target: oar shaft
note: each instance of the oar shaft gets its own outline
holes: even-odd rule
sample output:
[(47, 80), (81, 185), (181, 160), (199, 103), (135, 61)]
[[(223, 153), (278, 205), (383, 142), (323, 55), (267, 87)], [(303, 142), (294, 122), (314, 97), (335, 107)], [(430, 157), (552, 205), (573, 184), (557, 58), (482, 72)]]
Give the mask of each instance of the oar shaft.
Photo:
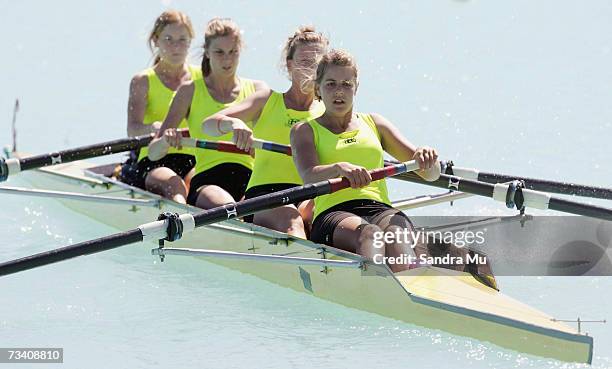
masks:
[(306, 200), (322, 195), (328, 194), (332, 192), (332, 180), (330, 180), (288, 189), (270, 194), (244, 200), (237, 203), (230, 204), (203, 212), (194, 214), (195, 225), (198, 227), (218, 222), (233, 218), (247, 216), (255, 213), (259, 211)]
[(153, 134), (142, 136), (125, 138), (92, 145), (84, 146), (73, 149), (60, 151), (48, 154), (38, 155), (19, 159), (21, 171), (33, 169), (51, 165), (80, 160), (138, 149), (149, 144), (153, 138)]
[[(336, 178), (276, 192), (272, 194), (264, 195), (194, 214), (195, 227), (197, 227), (233, 218), (247, 216), (259, 211), (311, 199), (315, 197), (332, 193), (351, 187), (348, 179), (344, 178)], [(399, 174), (419, 169), (418, 164), (414, 161), (410, 161), (405, 163), (396, 164), (370, 171), (371, 176), (374, 181)]]
[(36, 254), (11, 261), (0, 263), (0, 276), (7, 275), (58, 262), (76, 257), (95, 253), (112, 249), (126, 245), (143, 241), (143, 236), (139, 228), (130, 231), (119, 233), (113, 235), (79, 243), (53, 250)]
[(612, 209), (600, 206), (580, 203), (573, 201), (559, 198), (551, 197), (548, 207), (549, 209), (564, 212), (611, 221), (612, 221)]
[[(501, 202), (506, 202), (510, 200), (514, 202), (518, 201), (516, 195), (510, 198), (508, 194), (509, 188), (508, 184), (493, 184), (442, 174), (438, 180), (428, 182), (413, 173), (406, 173), (395, 177), (395, 178), (416, 183), (442, 188), (455, 190), (491, 198)], [(612, 209), (563, 199), (555, 197), (543, 192), (526, 189), (520, 191), (524, 199), (524, 206), (545, 210), (548, 209), (606, 220), (612, 220)]]
[(236, 145), (231, 142), (221, 141), (213, 141), (201, 140), (193, 138), (182, 138), (181, 141), (182, 146), (189, 147), (212, 150), (223, 152), (225, 152), (248, 155), (248, 153), (243, 150), (239, 149)]
[[(244, 154), (248, 155), (249, 153), (239, 149), (233, 142), (219, 141), (210, 141), (191, 138), (184, 138), (180, 141), (183, 146), (200, 148), (225, 152), (229, 152), (239, 154)], [(253, 148), (275, 152), (291, 156), (292, 152), (290, 146), (257, 139), (253, 139)]]
[(556, 181), (504, 174), (480, 171), (476, 169), (460, 167), (451, 165), (446, 174), (454, 175), (465, 178), (491, 183), (509, 182), (515, 180), (519, 180), (524, 182), (527, 189), (562, 194), (605, 199), (612, 199), (612, 188), (585, 185), (573, 183)]
[[(148, 145), (154, 137), (154, 134), (124, 138), (86, 146), (23, 158), (0, 159), (0, 182), (4, 180), (9, 176), (25, 170), (37, 169), (42, 167), (107, 155), (124, 152), (141, 148)], [(181, 134), (185, 136), (189, 135), (188, 130), (180, 130)]]
[(257, 139), (253, 139), (253, 145), (256, 149), (260, 149), (279, 153), (287, 155), (292, 157), (292, 151), (291, 146), (276, 143)]

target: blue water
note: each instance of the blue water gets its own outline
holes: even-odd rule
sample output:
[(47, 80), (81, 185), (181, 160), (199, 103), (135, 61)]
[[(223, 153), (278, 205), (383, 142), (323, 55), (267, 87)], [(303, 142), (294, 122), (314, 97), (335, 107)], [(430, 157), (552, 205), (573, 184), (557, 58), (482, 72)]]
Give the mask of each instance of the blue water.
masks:
[[(266, 80), (273, 88), (283, 90), (289, 85), (278, 67), (281, 42), (301, 23), (313, 23), (330, 36), (333, 45), (349, 49), (358, 59), (361, 75), (356, 107), (362, 111), (381, 113), (394, 122), (413, 143), (435, 146), (443, 157), (463, 166), (606, 186), (612, 183), (609, 167), (612, 114), (609, 89), (612, 84), (611, 2), (540, 1), (486, 2), (482, 1), (332, 2), (165, 1), (28, 3), (3, 1), (0, 7), (5, 15), (0, 27), (4, 36), (0, 98), (0, 144), (10, 143), (10, 122), (15, 98), (19, 97), (18, 149), (37, 153), (121, 137), (125, 132), (125, 115), (129, 78), (151, 61), (144, 40), (155, 16), (168, 6), (189, 12), (199, 35), (192, 51), (197, 64), (203, 24), (212, 16), (231, 16), (243, 27), (246, 44), (239, 72), (246, 77)], [(65, 347), (64, 368), (165, 368), (169, 367), (324, 368), (418, 367), (425, 368), (570, 368), (581, 367), (506, 351), (481, 342), (421, 328), (311, 298), (243, 274), (189, 258), (173, 259), (161, 265), (149, 253), (149, 245), (136, 245), (0, 279), (0, 347)], [(2, 195), (0, 202), (1, 261), (108, 234), (116, 231), (72, 212), (53, 201)], [(536, 278), (502, 277), (499, 284), (505, 293), (562, 319), (612, 319), (612, 277)], [(419, 214), (507, 213), (502, 204), (475, 198), (413, 212)], [(585, 326), (595, 340), (593, 368), (612, 367), (612, 335), (609, 323)], [(397, 198), (434, 190), (420, 186), (391, 182), (392, 197)], [(26, 185), (16, 176), (7, 185)]]

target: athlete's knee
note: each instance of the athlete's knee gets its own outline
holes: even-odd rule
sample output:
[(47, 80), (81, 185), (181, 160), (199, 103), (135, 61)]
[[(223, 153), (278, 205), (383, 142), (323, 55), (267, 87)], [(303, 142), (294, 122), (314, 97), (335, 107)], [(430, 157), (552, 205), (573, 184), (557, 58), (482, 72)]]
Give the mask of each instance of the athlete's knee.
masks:
[(165, 180), (166, 185), (174, 187), (183, 187), (186, 185), (185, 184), (182, 178), (176, 174), (174, 174)]
[(282, 222), (288, 233), (295, 236), (305, 237), (305, 229), (304, 222), (300, 216), (294, 216)]
[(177, 194), (186, 195), (186, 188), (183, 181), (177, 174), (168, 178), (164, 182), (159, 183), (159, 187), (161, 187), (162, 192), (168, 196), (173, 196)]
[(410, 234), (412, 233), (412, 229), (409, 225), (406, 227), (393, 224), (388, 224), (383, 230), (384, 237), (387, 243), (405, 243), (411, 239)]
[(392, 226), (399, 227), (403, 229), (412, 229), (413, 227), (411, 222), (402, 212), (395, 210), (389, 210), (384, 213), (382, 217), (378, 218), (374, 223), (378, 225), (386, 231), (388, 227)]
[(231, 203), (235, 201), (232, 196), (220, 187), (213, 185), (208, 185), (200, 188), (198, 192), (198, 196), (196, 202), (196, 206), (201, 208), (208, 209), (215, 207), (220, 206)]
[(284, 230), (287, 233), (294, 236), (305, 238), (305, 229), (304, 222), (297, 209), (290, 207), (280, 208), (275, 214), (269, 214), (273, 216), (273, 222), (278, 226), (275, 228)]
[(384, 228), (384, 232), (387, 233), (392, 233), (396, 234), (398, 232), (402, 232), (404, 228), (398, 225), (393, 224), (389, 224)]
[(379, 238), (382, 233), (382, 231), (380, 227), (376, 225), (372, 224), (365, 224), (361, 226), (361, 231), (359, 235), (359, 242), (362, 243), (366, 242), (371, 243), (372, 243), (377, 239)]

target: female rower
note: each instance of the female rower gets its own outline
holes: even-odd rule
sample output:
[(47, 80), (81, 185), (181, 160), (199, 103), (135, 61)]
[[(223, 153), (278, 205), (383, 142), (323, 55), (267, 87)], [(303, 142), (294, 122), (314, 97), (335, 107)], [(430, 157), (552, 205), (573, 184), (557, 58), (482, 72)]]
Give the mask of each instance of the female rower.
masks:
[[(384, 165), (383, 153), (387, 152), (400, 161), (416, 160), (421, 168), (420, 174), (427, 178), (429, 174), (435, 176), (436, 166), (439, 174), (436, 150), (426, 147), (417, 148), (405, 138), (393, 124), (379, 114), (354, 113), (353, 108), (353, 99), (358, 88), (357, 67), (351, 55), (343, 51), (333, 50), (323, 56), (317, 68), (315, 84), (315, 95), (325, 104), (326, 110), (322, 116), (294, 126), (291, 133), (291, 142), (295, 164), (305, 184), (338, 177), (347, 177), (352, 188), (316, 198), (311, 237), (313, 241), (339, 247), (376, 261), (376, 254), (381, 261), (386, 257), (397, 257), (414, 255), (409, 244), (391, 243), (375, 245), (376, 232), (391, 232), (412, 227), (409, 219), (400, 211), (390, 206), (385, 180), (373, 182), (368, 170), (380, 168)], [(408, 264), (390, 264), (391, 269), (395, 272), (408, 269)]]
[[(201, 73), (198, 67), (188, 65), (187, 60), (189, 46), (194, 35), (192, 24), (188, 16), (181, 12), (173, 10), (169, 10), (162, 13), (157, 19), (148, 39), (150, 49), (155, 51), (154, 65), (134, 76), (131, 81), (128, 108), (128, 121), (127, 130), (129, 136), (145, 135), (156, 131), (166, 116), (173, 96), (180, 85), (198, 77)], [(127, 180), (133, 185), (161, 195), (184, 204), (188, 189), (183, 179), (194, 166), (195, 160), (189, 151), (172, 149), (169, 155), (160, 160), (154, 161), (147, 158), (147, 149), (143, 148), (139, 152), (134, 176)], [(186, 122), (182, 121), (181, 126), (186, 128)]]
[[(220, 137), (212, 137), (202, 132), (202, 123), (205, 118), (221, 110), (237, 104), (257, 91), (269, 94), (269, 88), (264, 82), (241, 78), (236, 75), (242, 43), (241, 32), (235, 22), (226, 18), (215, 18), (207, 23), (203, 48), (202, 68), (203, 78), (196, 79), (184, 84), (179, 88), (173, 101), (169, 112), (155, 140), (150, 145), (149, 157), (163, 157), (170, 146), (180, 147), (180, 138), (175, 129), (186, 116), (190, 134), (194, 138), (212, 141), (232, 141), (232, 133), (228, 131)], [(250, 177), (253, 166), (253, 158), (249, 155), (197, 149), (193, 151), (196, 158), (195, 174), (191, 181), (187, 203), (206, 209), (241, 200)]]
[[(320, 116), (324, 109), (323, 104), (314, 99), (314, 91), (313, 78), (318, 59), (326, 50), (329, 41), (320, 33), (316, 32), (313, 27), (302, 26), (287, 40), (284, 48), (283, 57), (291, 83), (289, 90), (283, 93), (272, 91), (263, 91), (256, 93), (242, 102), (221, 111), (205, 120), (203, 130), (210, 135), (217, 136), (233, 131), (233, 140), (239, 148), (247, 151), (251, 148), (253, 135), (257, 138), (288, 145), (291, 127), (297, 122)], [(291, 158), (287, 155), (256, 149), (253, 173), (247, 187), (245, 198), (250, 198), (301, 185), (302, 181)], [(292, 204), (257, 214), (247, 221), (299, 237), (306, 238), (304, 222), (296, 206)], [(245, 122), (253, 121), (253, 131)]]

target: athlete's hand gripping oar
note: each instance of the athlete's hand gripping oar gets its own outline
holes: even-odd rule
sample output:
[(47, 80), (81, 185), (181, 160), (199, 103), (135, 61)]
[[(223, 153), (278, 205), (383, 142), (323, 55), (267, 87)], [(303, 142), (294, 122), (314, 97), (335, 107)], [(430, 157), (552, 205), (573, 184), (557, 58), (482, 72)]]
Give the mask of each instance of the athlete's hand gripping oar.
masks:
[[(147, 240), (155, 240), (164, 239), (170, 241), (178, 240), (184, 232), (191, 231), (198, 227), (204, 226), (234, 218), (241, 217), (272, 208), (333, 193), (351, 186), (347, 178), (336, 178), (289, 189), (206, 210), (195, 214), (161, 214), (163, 219), (142, 225), (135, 229), (41, 253), (18, 259), (0, 264), (0, 276), (11, 274), (83, 255), (91, 254)], [(379, 180), (402, 173), (419, 169), (418, 165), (414, 160), (370, 171), (372, 180)]]
[[(201, 140), (189, 137), (184, 137), (180, 140), (182, 146), (189, 147), (193, 147), (242, 154), (248, 154), (248, 153), (240, 149), (234, 143), (225, 141), (211, 141)], [(264, 140), (253, 138), (251, 147), (254, 148), (284, 154), (292, 157), (292, 151), (291, 146)], [(418, 172), (426, 181), (433, 181), (439, 177), (441, 168), (441, 162), (427, 170), (423, 170)], [(393, 165), (400, 163), (397, 161), (389, 161), (385, 160), (385, 165)]]
[[(226, 141), (211, 141), (198, 139), (190, 137), (182, 137), (180, 140), (181, 147), (187, 147), (204, 149), (239, 154), (249, 155), (249, 153), (237, 147), (235, 143)], [(254, 148), (285, 154), (291, 156), (291, 147), (289, 146), (267, 141), (257, 139), (253, 139), (251, 147)], [(170, 145), (162, 140), (158, 140), (149, 146), (149, 158), (152, 160), (158, 160), (166, 154)]]
[(522, 187), (520, 181), (514, 181), (509, 184), (493, 184), (449, 175), (441, 174), (438, 180), (428, 182), (412, 173), (407, 173), (394, 177), (403, 180), (423, 184), (436, 187), (449, 189), (491, 198), (498, 201), (503, 202), (510, 208), (516, 208), (520, 210), (529, 207), (544, 210), (554, 210), (579, 215), (612, 221), (612, 209), (599, 206), (591, 205), (555, 197), (547, 193), (528, 189)]
[[(13, 175), (22, 171), (27, 170), (36, 169), (41, 167), (69, 162), (124, 152), (141, 148), (147, 146), (153, 138), (154, 134), (134, 137), (129, 137), (71, 149), (23, 158), (14, 158), (8, 159), (0, 158), (0, 182), (5, 181), (9, 175)], [(181, 134), (186, 137), (189, 134), (187, 130), (180, 130)]]
[[(181, 147), (188, 147), (205, 149), (246, 155), (251, 154), (241, 149), (234, 143), (226, 141), (214, 141), (202, 140), (190, 137), (181, 137), (180, 141)], [(290, 146), (253, 138), (251, 147), (257, 149), (275, 152), (291, 156), (292, 151)], [(162, 139), (156, 141), (149, 146), (149, 158), (152, 160), (158, 160), (165, 156), (170, 145)]]
[(518, 180), (523, 181), (527, 189), (570, 195), (606, 199), (612, 199), (612, 188), (598, 187), (572, 183), (533, 178), (488, 172), (483, 172), (473, 168), (467, 168), (455, 166), (451, 161), (445, 163), (445, 174), (458, 176), (463, 178), (476, 180), (491, 183), (495, 183), (510, 182), (514, 180)]

